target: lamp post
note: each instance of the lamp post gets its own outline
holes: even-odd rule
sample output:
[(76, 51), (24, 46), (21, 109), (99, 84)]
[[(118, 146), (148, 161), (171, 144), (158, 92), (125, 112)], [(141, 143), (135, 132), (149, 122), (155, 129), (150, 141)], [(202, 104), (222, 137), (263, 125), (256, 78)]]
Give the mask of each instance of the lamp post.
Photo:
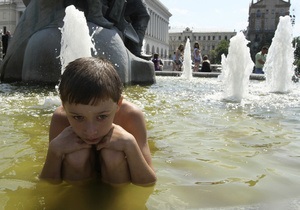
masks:
[[(293, 26), (295, 25), (295, 20), (296, 16), (294, 15), (290, 15), (292, 27)], [(294, 10), (293, 8), (293, 12), (294, 14)]]
[(292, 27), (293, 26), (295, 25), (295, 15), (290, 15)]

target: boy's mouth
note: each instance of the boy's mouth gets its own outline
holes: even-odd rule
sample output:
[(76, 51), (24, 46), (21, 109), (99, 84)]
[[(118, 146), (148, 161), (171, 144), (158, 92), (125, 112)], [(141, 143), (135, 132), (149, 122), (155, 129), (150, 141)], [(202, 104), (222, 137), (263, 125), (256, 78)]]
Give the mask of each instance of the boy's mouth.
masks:
[(95, 144), (99, 143), (101, 139), (99, 138), (95, 138), (91, 139), (85, 139), (84, 141), (88, 144)]

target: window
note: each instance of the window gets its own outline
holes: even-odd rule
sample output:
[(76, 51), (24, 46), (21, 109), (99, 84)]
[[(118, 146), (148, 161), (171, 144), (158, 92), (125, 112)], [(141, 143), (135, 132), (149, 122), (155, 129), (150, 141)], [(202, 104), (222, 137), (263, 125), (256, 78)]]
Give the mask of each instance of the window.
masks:
[(259, 10), (257, 10), (256, 17), (259, 18), (261, 17), (261, 11)]

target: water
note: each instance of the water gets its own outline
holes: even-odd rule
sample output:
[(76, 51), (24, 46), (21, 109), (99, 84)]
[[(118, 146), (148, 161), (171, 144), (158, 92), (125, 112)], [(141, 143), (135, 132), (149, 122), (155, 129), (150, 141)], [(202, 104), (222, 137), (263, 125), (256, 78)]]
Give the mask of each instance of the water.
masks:
[(223, 82), (224, 86), (224, 100), (240, 102), (247, 93), (248, 95), (248, 88), (249, 78), (253, 68), (254, 64), (251, 58), (250, 53), (250, 49), (246, 46), (249, 42), (245, 37), (243, 33), (239, 32), (238, 34), (230, 39), (230, 43), (228, 51), (228, 56), (222, 55), (222, 73), (220, 76)]
[(181, 77), (189, 80), (193, 77), (192, 70), (191, 52), (191, 49), (189, 37), (186, 42), (184, 53), (183, 67), (183, 71)]
[(215, 78), (194, 78), (187, 80), (177, 77), (157, 77), (157, 83), (150, 86), (136, 86), (126, 87), (124, 94), (125, 98), (141, 107), (145, 115), (149, 142), (158, 181), (154, 188), (144, 188), (131, 185), (120, 188), (113, 188), (100, 183), (94, 183), (88, 186), (72, 186), (67, 184), (53, 185), (41, 182), (38, 177), (45, 159), (48, 145), (48, 132), (51, 116), (56, 107), (60, 104), (55, 88), (29, 87), (13, 84), (0, 84), (0, 157), (0, 209), (10, 210), (21, 209), (122, 209), (140, 210), (146, 208), (150, 210), (175, 209), (272, 209), (296, 210), (300, 208), (300, 176), (299, 172), (300, 162), (300, 111), (299, 100), (300, 92), (299, 83), (295, 83), (289, 94), (274, 94), (264, 89), (266, 81), (249, 81), (249, 94), (243, 98), (243, 103), (223, 102), (223, 83)]
[(95, 53), (95, 48), (90, 35), (89, 34), (89, 30), (84, 13), (78, 10), (72, 5), (65, 9), (66, 14), (63, 20), (64, 21), (64, 25), (61, 29), (62, 36), (61, 41), (61, 50), (60, 59), (62, 66), (62, 73), (64, 70), (66, 65), (70, 62), (78, 58), (83, 57), (91, 57), (92, 53), (91, 53), (93, 49)]
[(294, 57), (294, 50), (295, 50), (292, 46), (292, 42), (293, 38), (292, 31), (293, 31), (291, 21), (289, 15), (284, 17), (280, 17), (279, 23), (270, 47), (268, 53), (267, 58), (264, 69), (268, 83), (269, 91), (274, 92), (285, 93), (289, 91), (291, 86), (292, 81), (291, 79), (294, 73), (293, 65)]

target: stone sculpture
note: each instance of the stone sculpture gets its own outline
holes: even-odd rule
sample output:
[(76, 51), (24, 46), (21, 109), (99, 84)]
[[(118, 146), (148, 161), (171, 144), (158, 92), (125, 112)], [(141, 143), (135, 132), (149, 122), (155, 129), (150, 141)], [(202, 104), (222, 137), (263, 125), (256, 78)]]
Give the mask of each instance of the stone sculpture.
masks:
[[(112, 9), (112, 3), (120, 2), (124, 1), (123, 6), (126, 6), (126, 0), (104, 0), (99, 3), (103, 4), (102, 12), (105, 14), (106, 24), (98, 23), (88, 16), (88, 4), (92, 4), (99, 0), (22, 0), (26, 6), (26, 9), (20, 20), (13, 37), (9, 44), (7, 53), (1, 65), (0, 70), (2, 82), (12, 82), (21, 81), (30, 83), (58, 83), (61, 73), (61, 66), (59, 57), (60, 53), (60, 49), (61, 33), (59, 29), (63, 26), (63, 19), (65, 15), (65, 9), (69, 4), (73, 4), (80, 10), (84, 11), (86, 15), (90, 34), (94, 34), (93, 38), (98, 55), (107, 55), (116, 68), (122, 80), (126, 84), (151, 84), (155, 83), (155, 77), (153, 63), (145, 59), (149, 57), (135, 51), (135, 56), (129, 49), (127, 42), (133, 42), (141, 48), (141, 44), (144, 34), (137, 31), (140, 29), (145, 31), (149, 20), (145, 20), (140, 28), (135, 27), (127, 21), (123, 15), (118, 21), (114, 20), (113, 13), (110, 17), (108, 12), (117, 12)], [(115, 10), (122, 10), (122, 14), (125, 15), (127, 9), (119, 5)], [(145, 18), (149, 15), (145, 13)], [(126, 13), (130, 15), (134, 14)]]

